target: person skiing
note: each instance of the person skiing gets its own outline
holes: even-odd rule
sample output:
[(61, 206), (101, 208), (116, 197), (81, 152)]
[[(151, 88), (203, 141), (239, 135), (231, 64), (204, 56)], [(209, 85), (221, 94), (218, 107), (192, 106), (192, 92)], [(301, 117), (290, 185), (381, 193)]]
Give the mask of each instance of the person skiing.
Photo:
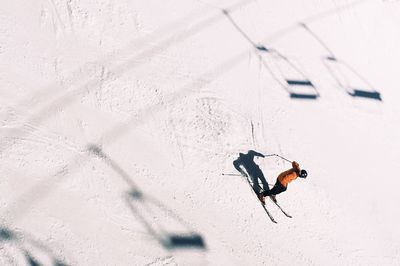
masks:
[(299, 177), (302, 178), (306, 178), (307, 176), (307, 171), (303, 169), (302, 168), (301, 170), (299, 165), (296, 161), (292, 161), (292, 168), (288, 170), (281, 173), (277, 178), (276, 182), (274, 186), (271, 190), (267, 189), (262, 192), (257, 193), (257, 195), (260, 201), (264, 204), (265, 204), (265, 197), (269, 196), (274, 202), (278, 202), (276, 200), (276, 195), (281, 193), (287, 190), (287, 188), (288, 184)]
[[(249, 174), (253, 184), (253, 188), (256, 194), (258, 195), (261, 191), (261, 187), (259, 186), (258, 179), (260, 179), (262, 183), (263, 187), (263, 190), (269, 189), (268, 184), (265, 178), (263, 173), (258, 165), (254, 162), (254, 158), (255, 156), (264, 158), (265, 156), (262, 154), (253, 150), (248, 150), (247, 154), (239, 153), (239, 158), (236, 159), (233, 163), (234, 166), (243, 176), (248, 177)], [(246, 172), (240, 167), (242, 166), (246, 171)], [(248, 175), (246, 173), (247, 171)]]

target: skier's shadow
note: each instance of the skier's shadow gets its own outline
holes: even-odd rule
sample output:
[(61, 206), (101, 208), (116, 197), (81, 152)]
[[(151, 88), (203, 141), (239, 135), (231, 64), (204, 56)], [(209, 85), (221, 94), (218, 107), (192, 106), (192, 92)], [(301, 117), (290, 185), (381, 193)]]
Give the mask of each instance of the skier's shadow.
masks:
[(248, 175), (249, 181), (251, 184), (255, 192), (258, 193), (262, 190), (267, 191), (269, 190), (269, 186), (262, 171), (259, 166), (255, 163), (254, 158), (255, 157), (262, 157), (264, 156), (260, 153), (253, 150), (248, 150), (247, 154), (239, 153), (239, 157), (235, 160), (233, 162), (234, 167), (240, 172), (241, 172), (241, 167), (243, 167), (246, 171)]
[(130, 188), (123, 196), (129, 208), (133, 214), (142, 224), (150, 235), (155, 239), (165, 248), (169, 250), (176, 249), (197, 249), (206, 250), (206, 245), (202, 236), (196, 232), (187, 222), (182, 219), (172, 210), (153, 197), (142, 192), (136, 184), (132, 180), (130, 176), (115, 162), (96, 145), (89, 145), (87, 149), (91, 153), (97, 156), (103, 160), (128, 184)]
[(21, 258), (21, 254), (24, 259), (26, 264), (30, 266), (38, 266), (43, 265), (41, 259), (46, 257), (50, 262), (52, 266), (67, 266), (61, 259), (57, 258), (51, 249), (35, 239), (25, 234), (22, 235), (20, 232), (15, 232), (9, 229), (4, 227), (0, 227), (0, 247), (1, 255), (7, 258), (8, 261), (14, 265), (19, 265)]

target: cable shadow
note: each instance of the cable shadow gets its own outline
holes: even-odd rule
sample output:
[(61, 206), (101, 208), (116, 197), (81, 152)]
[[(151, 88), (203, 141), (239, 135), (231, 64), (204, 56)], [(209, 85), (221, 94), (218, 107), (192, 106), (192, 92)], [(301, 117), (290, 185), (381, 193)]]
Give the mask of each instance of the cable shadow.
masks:
[[(174, 34), (170, 33), (170, 29), (176, 30), (179, 29), (183, 32), (187, 32), (185, 26), (188, 25), (188, 22), (202, 15), (210, 8), (206, 6), (202, 8), (194, 11), (179, 19), (173, 21), (166, 25), (162, 25), (160, 28), (149, 34), (138, 39), (132, 40), (124, 47), (115, 52), (105, 55), (103, 58), (93, 62), (88, 62), (85, 64), (102, 65), (110, 64), (111, 61), (117, 62), (122, 60), (131, 55), (133, 49), (138, 49), (145, 48), (156, 39), (163, 39), (164, 41), (168, 39), (168, 35), (173, 36)], [(54, 93), (54, 87), (58, 87), (59, 83), (58, 81), (46, 86), (42, 91), (32, 93), (27, 96), (17, 104), (20, 107), (30, 106), (28, 108), (33, 108), (36, 103), (31, 100), (39, 98), (44, 97), (49, 93)], [(86, 75), (85, 71), (82, 70), (83, 65), (70, 72), (71, 73), (64, 79), (69, 81), (69, 87), (77, 82), (81, 82)], [(252, 0), (248, 1), (239, 1), (231, 6), (230, 9), (235, 10), (256, 0)], [(208, 20), (206, 19), (199, 23), (203, 23)]]
[[(16, 249), (19, 254), (23, 256), (27, 265), (32, 266), (39, 266), (44, 265), (39, 258), (44, 256), (48, 259), (45, 261), (51, 261), (51, 266), (68, 266), (62, 260), (58, 258), (51, 249), (42, 243), (27, 235), (15, 232), (7, 228), (0, 226), (0, 243), (1, 249), (6, 250), (14, 246), (13, 253)], [(8, 255), (8, 259), (15, 261), (14, 256), (16, 255), (12, 254), (13, 255)]]
[[(148, 59), (175, 45), (184, 41), (214, 24), (224, 18), (218, 13), (193, 24), (189, 29), (182, 30), (180, 33), (168, 36), (151, 47), (147, 42), (145, 49), (133, 56), (129, 54), (124, 58), (124, 62), (120, 63), (115, 66), (108, 69), (102, 66), (101, 74), (98, 78), (85, 81), (80, 84), (77, 84), (77, 88), (69, 90), (65, 93), (62, 93), (56, 97), (49, 103), (35, 113), (29, 116), (26, 120), (22, 122), (22, 126), (16, 127), (7, 131), (4, 138), (9, 138), (18, 139), (31, 133), (36, 130), (36, 127), (54, 114), (58, 113), (57, 111), (75, 102), (82, 93), (87, 93), (103, 85), (104, 81), (104, 72), (112, 73), (114, 78), (119, 77), (128, 71), (130, 71), (143, 64), (149, 61)], [(252, 1), (240, 1), (231, 7), (230, 9), (234, 10), (242, 6), (251, 2)], [(0, 150), (3, 151), (14, 143), (5, 141), (0, 143)], [(115, 59), (116, 55), (114, 53), (110, 59), (116, 61)], [(28, 101), (23, 103), (28, 106)], [(77, 79), (74, 81), (81, 81), (81, 79)], [(26, 125), (31, 125), (30, 127), (26, 127)], [(29, 106), (32, 103), (29, 101)], [(28, 100), (33, 100), (29, 98)]]
[[(305, 73), (290, 59), (275, 49), (265, 47), (264, 45), (258, 45), (249, 37), (235, 21), (230, 14), (228, 10), (223, 9), (222, 12), (229, 21), (242, 36), (242, 37), (248, 41), (254, 49), (261, 63), (268, 71), (273, 78), (289, 95), (291, 99), (298, 99), (317, 100), (320, 96), (318, 90)], [(271, 61), (271, 66), (267, 63)]]
[(190, 225), (180, 217), (172, 210), (155, 198), (142, 192), (136, 184), (128, 174), (98, 146), (91, 144), (87, 146), (88, 152), (100, 158), (110, 167), (126, 182), (129, 187), (129, 191), (124, 193), (123, 197), (132, 213), (142, 224), (149, 234), (156, 240), (166, 249), (170, 250), (177, 249), (195, 249), (206, 250), (206, 244), (202, 236), (190, 227)]
[[(137, 114), (132, 116), (129, 120), (116, 126), (103, 134), (98, 143), (105, 144), (111, 144), (119, 138), (126, 134), (129, 129), (135, 126), (138, 126), (149, 118), (180, 99), (193, 93), (209, 84), (215, 79), (234, 67), (240, 62), (247, 57), (247, 51), (235, 56), (212, 69), (204, 73), (195, 80), (179, 89), (175, 92), (168, 95), (162, 101), (140, 109)], [(43, 181), (39, 182), (30, 189), (22, 194), (14, 203), (10, 205), (4, 213), (10, 223), (17, 220), (30, 210), (31, 206), (49, 194), (51, 190), (62, 183), (62, 181), (66, 180), (66, 176), (71, 174), (78, 169), (83, 166), (89, 161), (89, 158), (80, 152), (60, 169), (49, 176), (45, 177)]]
[(311, 36), (327, 51), (328, 55), (322, 58), (322, 62), (330, 74), (337, 83), (339, 87), (343, 89), (347, 94), (353, 97), (364, 98), (380, 101), (383, 101), (380, 92), (376, 91), (369, 81), (343, 60), (337, 58), (333, 52), (325, 42), (313, 31), (304, 23), (299, 23), (300, 28), (301, 27)]
[(14, 223), (22, 217), (28, 212), (29, 212), (33, 205), (43, 199), (54, 189), (58, 186), (61, 185), (64, 180), (66, 180), (66, 175), (71, 174), (82, 166), (87, 163), (89, 159), (88, 157), (84, 157), (80, 154), (77, 154), (71, 161), (49, 176), (45, 177), (43, 181), (38, 182), (16, 199), (13, 204), (9, 204), (8, 208), (2, 213), (2, 217), (7, 217), (7, 223)]
[[(330, 9), (328, 9), (319, 13), (304, 18), (299, 21), (301, 21), (305, 23), (309, 23), (317, 21), (325, 18), (329, 16), (337, 14), (350, 8), (353, 8), (357, 6), (371, 0), (358, 0)], [(297, 22), (293, 24), (281, 29), (270, 35), (261, 42), (269, 42), (278, 39), (291, 32), (298, 29), (298, 24), (301, 22)]]

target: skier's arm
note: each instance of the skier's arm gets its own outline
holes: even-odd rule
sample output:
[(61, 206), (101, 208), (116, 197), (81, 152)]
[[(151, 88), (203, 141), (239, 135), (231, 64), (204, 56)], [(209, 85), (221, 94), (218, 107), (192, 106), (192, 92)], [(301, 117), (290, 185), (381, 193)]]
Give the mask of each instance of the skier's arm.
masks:
[(240, 172), (241, 174), (242, 175), (247, 177), (247, 175), (240, 166), (241, 166), (240, 159), (238, 159), (234, 161), (233, 164), (236, 170)]
[(258, 152), (255, 152), (254, 150), (254, 156), (256, 156), (264, 158), (265, 156), (262, 154)]
[(293, 161), (292, 164), (293, 169), (297, 171), (300, 171), (300, 167), (298, 163), (295, 161)]

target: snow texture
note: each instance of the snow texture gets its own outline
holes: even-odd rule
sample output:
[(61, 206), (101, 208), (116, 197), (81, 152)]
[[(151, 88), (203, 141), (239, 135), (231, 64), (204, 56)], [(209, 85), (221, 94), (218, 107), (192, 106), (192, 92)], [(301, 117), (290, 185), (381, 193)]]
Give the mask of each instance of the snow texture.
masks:
[[(249, 0), (245, 1), (209, 0), (40, 0), (36, 1), (2, 0), (0, 12), (0, 265), (353, 265), (400, 265), (399, 193), (400, 141), (399, 69), (400, 55), (400, 2), (375, 0), (312, 0), (294, 1)], [(240, 153), (251, 149), (267, 154), (277, 153), (300, 163), (309, 173), (308, 179), (294, 180), (285, 193), (277, 196), (280, 205), (294, 218), (288, 218), (269, 200), (266, 206), (278, 223), (271, 222), (244, 179), (237, 175), (232, 163)], [(277, 175), (291, 166), (277, 157), (256, 158), (270, 185), (274, 184)]]

